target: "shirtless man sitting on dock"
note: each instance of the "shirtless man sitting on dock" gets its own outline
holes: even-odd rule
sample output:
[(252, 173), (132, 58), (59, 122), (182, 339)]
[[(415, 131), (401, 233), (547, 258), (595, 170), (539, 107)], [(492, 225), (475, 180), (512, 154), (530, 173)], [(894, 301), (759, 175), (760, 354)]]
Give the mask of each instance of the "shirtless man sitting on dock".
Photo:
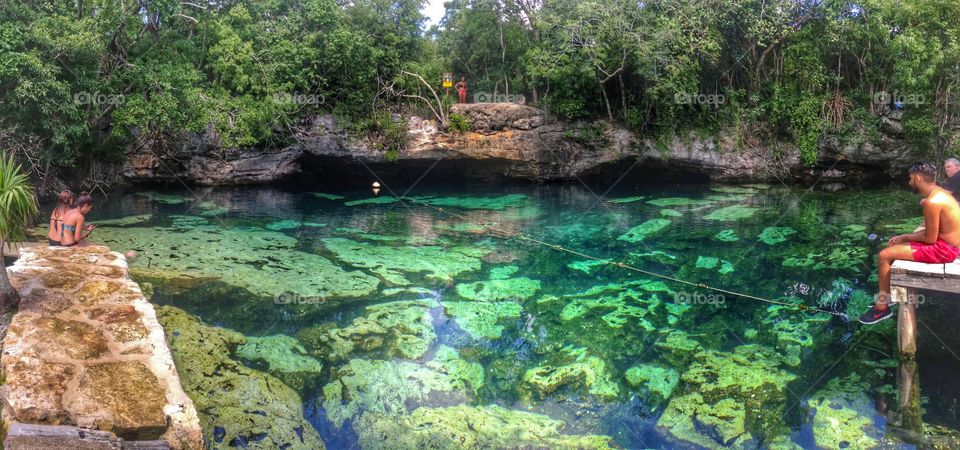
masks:
[(879, 269), (879, 291), (877, 295), (875, 305), (859, 318), (860, 323), (873, 324), (892, 317), (892, 312), (889, 307), (891, 300), (890, 278), (891, 266), (895, 260), (904, 260), (928, 263), (949, 263), (955, 260), (960, 252), (960, 206), (950, 192), (940, 187), (935, 183), (936, 169), (931, 163), (923, 161), (915, 164), (908, 169), (910, 186), (926, 199), (922, 203), (924, 222), (924, 228), (913, 233), (896, 236), (890, 239), (888, 247), (881, 251), (878, 257)]

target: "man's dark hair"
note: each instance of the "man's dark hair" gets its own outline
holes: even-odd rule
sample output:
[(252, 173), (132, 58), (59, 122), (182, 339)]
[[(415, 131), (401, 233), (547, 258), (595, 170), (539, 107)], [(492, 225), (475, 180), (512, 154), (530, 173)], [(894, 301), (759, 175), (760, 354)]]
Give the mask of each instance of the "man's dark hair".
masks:
[(923, 177), (925, 181), (931, 182), (935, 181), (936, 177), (937, 170), (935, 166), (928, 161), (921, 161), (912, 165), (908, 170), (908, 175), (919, 174)]

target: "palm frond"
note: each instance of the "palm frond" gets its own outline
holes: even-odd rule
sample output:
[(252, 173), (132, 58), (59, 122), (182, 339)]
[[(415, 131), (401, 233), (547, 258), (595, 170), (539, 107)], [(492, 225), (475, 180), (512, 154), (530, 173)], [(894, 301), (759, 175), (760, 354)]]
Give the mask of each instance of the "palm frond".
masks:
[(5, 154), (0, 160), (0, 241), (9, 242), (23, 240), (25, 236), (25, 231), (30, 222), (37, 213), (38, 207), (34, 193), (27, 174), (23, 172), (22, 167), (17, 163), (12, 154)]

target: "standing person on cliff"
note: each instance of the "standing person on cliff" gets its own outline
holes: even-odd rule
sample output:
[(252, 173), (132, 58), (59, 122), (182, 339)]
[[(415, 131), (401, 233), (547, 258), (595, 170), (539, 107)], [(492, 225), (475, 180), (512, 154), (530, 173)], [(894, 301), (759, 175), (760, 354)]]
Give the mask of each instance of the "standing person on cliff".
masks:
[(0, 313), (5, 312), (19, 304), (19, 295), (10, 283), (3, 260), (7, 243), (22, 241), (25, 237), (25, 231), (29, 222), (36, 213), (38, 208), (35, 197), (27, 176), (11, 155), (0, 158), (0, 205), (4, 205), (0, 210)]
[(944, 169), (948, 179), (940, 186), (946, 190), (950, 191), (957, 200), (960, 201), (960, 161), (955, 158), (950, 158), (945, 161)]
[(896, 236), (890, 239), (888, 247), (881, 251), (878, 257), (879, 289), (874, 306), (862, 315), (858, 321), (865, 324), (873, 324), (892, 317), (892, 312), (888, 305), (891, 301), (890, 274), (892, 264), (896, 260), (903, 260), (937, 264), (953, 262), (960, 252), (960, 205), (950, 192), (936, 184), (935, 179), (937, 170), (933, 164), (923, 161), (915, 164), (908, 170), (910, 187), (925, 198), (922, 203), (924, 222), (924, 227), (913, 233)]
[(458, 92), (459, 99), (459, 103), (466, 103), (467, 95), (467, 84), (465, 81), (465, 77), (461, 77), (461, 79), (455, 86)]

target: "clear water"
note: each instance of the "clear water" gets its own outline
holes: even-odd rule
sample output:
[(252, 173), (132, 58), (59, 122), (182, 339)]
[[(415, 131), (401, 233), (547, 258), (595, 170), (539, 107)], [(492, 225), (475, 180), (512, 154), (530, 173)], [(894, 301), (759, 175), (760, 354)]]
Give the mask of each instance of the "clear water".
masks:
[[(244, 234), (281, 233), (296, 239), (294, 251), (320, 255), (349, 271), (358, 270), (380, 281), (373, 293), (346, 300), (330, 296), (317, 305), (278, 304), (274, 299), (285, 290), (260, 290), (228, 277), (185, 285), (150, 276), (154, 303), (178, 307), (208, 323), (252, 336), (284, 335), (299, 337), (310, 327), (346, 328), (375, 304), (423, 298), (439, 302), (429, 310), (435, 339), (429, 339), (429, 350), (411, 361), (423, 365), (441, 345), (457, 349), (460, 359), (483, 366), (483, 383), (475, 392), (433, 395), (426, 406), (492, 405), (539, 413), (565, 422), (564, 433), (605, 435), (624, 448), (698, 447), (658, 423), (671, 400), (699, 389), (685, 372), (697, 364), (691, 353), (673, 357), (660, 344), (676, 329), (722, 358), (742, 345), (759, 345), (780, 356), (779, 369), (795, 377), (758, 410), (738, 393), (729, 394), (739, 404), (744, 402), (752, 446), (794, 445), (814, 447), (817, 423), (809, 402), (833, 380), (856, 374), (864, 384), (859, 391), (870, 408), (851, 409), (870, 418), (863, 432), (879, 442), (896, 443), (911, 441), (886, 420), (886, 412), (896, 409), (897, 369), (893, 320), (869, 329), (841, 317), (847, 305), (855, 318), (875, 291), (875, 255), (885, 239), (897, 233), (892, 226), (919, 215), (918, 198), (900, 188), (830, 192), (783, 187), (755, 186), (736, 192), (719, 186), (620, 188), (599, 197), (606, 188), (575, 183), (542, 185), (418, 186), (406, 195), (464, 198), (515, 196), (516, 205), (500, 209), (467, 209), (450, 202), (441, 207), (411, 202), (347, 206), (344, 202), (372, 197), (368, 190), (322, 192), (344, 196), (335, 200), (316, 197), (308, 191), (265, 188), (162, 191), (188, 200), (180, 203), (133, 193), (110, 195), (89, 217), (90, 222), (150, 213), (149, 220), (123, 226), (101, 226), (94, 236), (121, 252), (133, 248), (142, 253), (131, 265), (135, 270), (168, 265), (174, 273), (198, 271), (181, 257), (190, 252), (172, 245), (160, 252), (148, 245), (152, 239), (172, 242), (197, 225), (215, 234), (232, 229), (238, 238), (229, 242), (239, 256), (246, 252)], [(597, 286), (657, 278), (610, 265), (573, 269), (567, 265), (585, 258), (509, 235), (518, 233), (590, 256), (624, 262), (641, 269), (771, 299), (828, 309), (838, 315), (805, 313), (699, 287), (664, 281), (669, 291), (639, 291), (645, 302), (655, 295), (662, 304), (642, 318), (628, 314), (614, 327), (609, 320), (610, 306), (592, 308), (569, 320), (571, 296)], [(921, 310), (920, 377), (925, 423), (958, 427), (960, 389), (952, 376), (960, 364), (948, 349), (960, 343), (943, 305), (960, 297), (932, 294)], [(427, 245), (481, 249), (484, 254), (476, 270), (466, 270), (447, 280), (396, 269), (412, 286), (430, 291), (383, 296), (382, 291), (396, 286), (375, 269), (350, 264), (328, 248), (329, 237), (365, 243), (367, 249), (387, 247), (406, 250)], [(500, 318), (500, 338), (473, 336), (447, 313), (446, 303), (485, 300), (461, 298), (457, 285), (466, 292), (491, 279), (491, 268), (517, 266), (510, 278), (525, 277), (540, 283), (532, 295), (506, 294), (496, 301), (517, 303), (523, 312)], [(356, 415), (339, 427), (327, 418), (322, 387), (334, 381), (349, 358), (404, 360), (380, 348), (356, 349), (346, 358), (323, 360), (322, 350), (307, 348), (323, 362), (323, 369), (301, 389), (304, 414), (330, 448), (359, 447)], [(547, 390), (537, 390), (523, 376), (532, 369), (571, 363), (571, 347), (603, 363), (602, 373), (578, 373)], [(637, 366), (657, 366), (682, 376), (666, 400), (656, 396), (643, 382), (631, 387), (624, 373)], [(634, 243), (620, 238), (630, 229), (652, 219), (669, 220), (665, 227)], [(710, 213), (736, 204), (753, 208), (751, 216), (723, 222)], [(765, 243), (757, 239), (768, 227), (789, 227), (782, 242)], [(176, 215), (197, 216), (215, 207), (227, 208), (207, 215), (206, 226), (174, 221)], [(675, 197), (693, 200), (692, 205), (659, 206), (648, 201)], [(686, 311), (669, 315), (663, 304), (680, 302), (691, 298)], [(268, 278), (283, 266), (250, 262)], [(125, 239), (130, 228), (150, 228), (135, 244)], [(778, 335), (779, 327), (806, 328), (792, 340)], [(699, 422), (699, 432), (721, 447), (723, 439)], [(615, 395), (598, 395), (592, 386), (614, 384)], [(265, 363), (232, 355), (254, 369), (268, 371)], [(737, 241), (717, 239), (723, 230), (731, 230)], [(806, 266), (783, 262), (812, 255)], [(212, 446), (228, 446), (207, 430)], [(300, 222), (287, 228), (275, 224), (283, 219)], [(621, 301), (622, 305), (642, 304), (635, 297)], [(216, 411), (202, 411), (216, 424)], [(642, 201), (616, 201), (642, 195)]]

